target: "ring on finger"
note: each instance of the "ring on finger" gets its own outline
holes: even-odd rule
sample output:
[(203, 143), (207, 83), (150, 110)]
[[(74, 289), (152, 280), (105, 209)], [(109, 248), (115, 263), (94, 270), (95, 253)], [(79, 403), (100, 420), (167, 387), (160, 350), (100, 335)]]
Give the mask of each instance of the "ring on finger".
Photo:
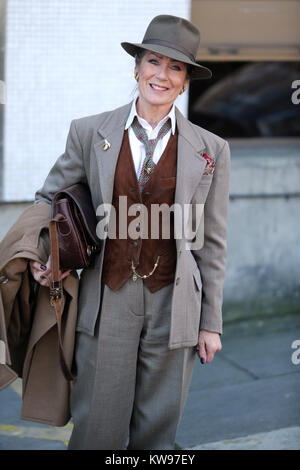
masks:
[(46, 280), (45, 279), (50, 283), (49, 277), (46, 275), (40, 275), (40, 279)]

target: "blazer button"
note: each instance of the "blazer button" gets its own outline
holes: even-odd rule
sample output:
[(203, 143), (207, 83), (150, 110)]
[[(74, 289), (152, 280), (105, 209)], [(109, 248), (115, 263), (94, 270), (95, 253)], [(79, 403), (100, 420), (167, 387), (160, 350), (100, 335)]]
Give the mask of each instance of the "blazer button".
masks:
[(180, 278), (178, 277), (175, 282), (176, 285), (178, 285), (180, 281)]
[(0, 284), (6, 284), (8, 282), (8, 278), (6, 276), (2, 275), (1, 277), (0, 275)]

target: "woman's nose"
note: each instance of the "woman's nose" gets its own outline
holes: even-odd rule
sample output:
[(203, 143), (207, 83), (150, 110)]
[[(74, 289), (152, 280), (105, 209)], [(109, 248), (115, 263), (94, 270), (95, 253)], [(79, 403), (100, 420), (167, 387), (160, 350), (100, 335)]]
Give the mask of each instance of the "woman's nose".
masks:
[(167, 71), (167, 66), (163, 64), (161, 64), (158, 71), (157, 72), (157, 77), (162, 80), (166, 80), (168, 78)]

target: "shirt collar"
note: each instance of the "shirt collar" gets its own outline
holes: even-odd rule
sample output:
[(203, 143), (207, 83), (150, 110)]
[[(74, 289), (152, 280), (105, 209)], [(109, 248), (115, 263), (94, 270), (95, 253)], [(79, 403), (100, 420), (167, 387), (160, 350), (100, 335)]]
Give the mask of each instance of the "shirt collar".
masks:
[[(136, 116), (142, 126), (147, 129), (151, 128), (152, 129), (148, 122), (139, 116), (136, 109), (136, 103), (137, 99), (133, 101), (130, 112), (128, 118), (126, 122), (125, 129), (126, 130), (130, 127), (135, 117)], [(167, 120), (169, 117), (171, 120), (171, 130), (173, 135), (174, 135), (176, 127), (176, 121), (175, 106), (174, 103), (169, 113), (157, 124), (156, 128), (160, 129), (162, 126)]]

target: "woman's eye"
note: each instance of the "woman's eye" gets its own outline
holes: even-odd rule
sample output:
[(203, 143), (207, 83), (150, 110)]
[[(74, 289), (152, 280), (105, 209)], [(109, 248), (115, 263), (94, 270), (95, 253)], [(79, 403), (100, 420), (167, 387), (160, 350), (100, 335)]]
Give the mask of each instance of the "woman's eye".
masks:
[(151, 59), (150, 58), (149, 63), (155, 64), (158, 64), (158, 61), (155, 59)]

